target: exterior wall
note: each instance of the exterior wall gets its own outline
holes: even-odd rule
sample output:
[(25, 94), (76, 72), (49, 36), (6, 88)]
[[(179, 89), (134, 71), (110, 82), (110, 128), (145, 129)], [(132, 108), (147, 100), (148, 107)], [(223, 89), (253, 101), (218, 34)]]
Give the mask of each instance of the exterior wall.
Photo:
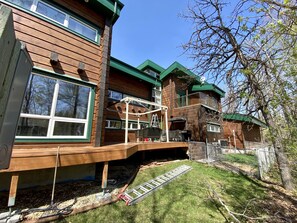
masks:
[[(42, 142), (16, 142), (14, 149), (46, 148), (59, 146), (63, 146), (73, 144), (73, 146), (94, 146), (97, 139), (96, 134), (99, 136), (104, 133), (98, 132), (97, 125), (101, 125), (98, 121), (98, 105), (103, 106), (108, 101), (100, 101), (100, 95), (104, 97), (100, 91), (100, 87), (105, 85), (106, 72), (108, 76), (108, 68), (110, 53), (111, 33), (112, 25), (109, 23), (109, 30), (106, 30), (106, 24), (107, 18), (103, 15), (95, 13), (84, 1), (72, 0), (66, 1), (56, 0), (53, 2), (82, 19), (92, 23), (99, 29), (100, 37), (98, 43), (90, 41), (44, 19), (38, 17), (34, 14), (2, 2), (0, 3), (12, 8), (16, 37), (26, 44), (27, 49), (34, 65), (34, 72), (38, 73), (41, 71), (58, 78), (62, 77), (65, 80), (71, 82), (76, 79), (78, 83), (85, 83), (93, 88), (95, 92), (94, 101), (90, 101), (91, 106), (93, 106), (93, 114), (91, 114), (92, 123), (90, 140), (83, 142), (71, 142), (71, 140), (54, 142), (45, 140)], [(93, 179), (95, 175), (95, 163), (89, 165), (85, 165), (62, 168), (58, 170), (57, 182), (81, 179)], [(39, 185), (44, 185), (52, 182), (53, 173), (53, 169), (45, 169), (20, 173), (19, 188), (29, 187)], [(1, 185), (0, 190), (9, 189), (10, 179), (10, 173), (1, 173), (0, 176)], [(58, 53), (58, 63), (54, 64), (50, 62), (51, 51)], [(85, 70), (81, 72), (77, 71), (79, 62), (85, 63)], [(105, 64), (105, 70), (103, 69)]]
[(169, 111), (172, 112), (174, 108), (178, 108), (178, 104), (176, 102), (177, 94), (182, 91), (186, 92), (187, 87), (183, 82), (183, 81), (179, 79), (176, 75), (170, 74), (163, 82), (163, 100), (165, 103), (165, 105), (169, 107)]
[[(99, 28), (99, 33), (102, 32), (99, 43), (89, 41), (79, 36), (44, 19), (37, 17), (32, 14), (14, 7), (7, 5), (13, 9), (13, 14), (16, 37), (26, 44), (29, 53), (33, 61), (35, 70), (41, 69), (47, 72), (53, 73), (66, 77), (70, 77), (87, 82), (93, 83), (97, 87), (95, 91), (94, 114), (93, 112), (92, 130), (90, 142), (80, 143), (75, 143), (75, 145), (95, 145), (96, 136), (96, 130), (97, 120), (99, 93), (99, 88), (103, 80), (101, 79), (103, 62), (103, 47), (105, 43), (110, 47), (110, 43), (111, 35), (107, 35), (104, 31), (105, 25), (105, 17), (96, 13), (91, 9), (87, 7), (83, 1), (70, 1), (54, 0), (58, 5), (66, 9), (77, 16), (89, 21)], [(58, 55), (59, 63), (55, 64), (50, 63), (50, 58), (51, 52), (56, 52)], [(82, 72), (78, 72), (78, 63), (82, 61), (85, 65), (85, 70)], [(17, 143), (16, 148), (22, 147), (25, 143)], [(105, 59), (109, 60), (110, 51)], [(48, 146), (43, 143), (38, 147)], [(59, 145), (63, 145), (63, 142), (59, 142)], [(64, 143), (69, 145), (69, 141)], [(50, 142), (44, 142), (47, 144)]]
[(234, 147), (234, 143), (233, 130), (235, 131), (236, 145), (237, 148), (241, 149), (245, 149), (254, 148), (262, 145), (261, 138), (261, 131), (260, 126), (250, 123), (245, 123), (238, 121), (232, 121), (224, 120), (224, 138), (228, 140), (230, 136), (230, 141), (231, 147)]
[(233, 129), (235, 133), (236, 148), (243, 149), (244, 147), (244, 137), (242, 129), (242, 123), (240, 122), (232, 121), (228, 121), (224, 120), (223, 124), (224, 132), (224, 138), (228, 140), (229, 142), (229, 146), (233, 148), (234, 148), (235, 145), (234, 142)]
[(261, 133), (260, 126), (253, 124), (243, 123), (242, 125), (242, 129), (244, 136), (245, 141), (256, 142), (261, 142)]
[[(186, 92), (187, 87), (182, 80), (175, 75), (171, 74), (163, 80), (162, 87), (162, 100), (163, 104), (169, 107), (168, 116), (172, 118), (175, 117), (182, 117), (186, 119), (186, 124), (184, 130), (191, 130), (191, 140), (200, 141), (205, 142), (207, 137), (208, 142), (216, 142), (222, 138), (222, 133), (207, 132), (207, 123), (210, 122), (214, 123), (221, 124), (221, 116), (219, 112), (208, 109), (201, 105), (203, 102), (198, 98), (199, 96), (198, 94), (192, 97), (189, 97), (189, 106), (178, 107), (176, 100), (177, 95), (180, 90)], [(219, 105), (219, 111), (221, 110), (220, 101), (220, 97), (214, 93), (210, 92), (204, 92), (217, 100)], [(169, 128), (172, 130), (178, 125), (170, 123)]]
[[(191, 132), (191, 140), (198, 141), (200, 141), (200, 139), (202, 135), (202, 130), (200, 125), (199, 124), (199, 119), (198, 121), (200, 107), (202, 106), (198, 105), (192, 105), (194, 106), (190, 106), (178, 108), (174, 109), (173, 114), (172, 112), (173, 117), (182, 117), (186, 119), (186, 123), (184, 131), (185, 130), (190, 130)], [(172, 129), (172, 127), (174, 126), (170, 126), (171, 131)]]
[(186, 119), (185, 131), (186, 130), (190, 130), (191, 132), (191, 140), (205, 142), (207, 138), (208, 143), (209, 142), (216, 142), (220, 139), (222, 138), (222, 127), (220, 133), (212, 132), (208, 132), (207, 129), (207, 123), (217, 123), (219, 126), (221, 123), (221, 117), (220, 113), (213, 111), (210, 110), (200, 105), (192, 105), (174, 109), (173, 114), (174, 117), (182, 117)]
[[(27, 48), (35, 66), (50, 71), (61, 74), (66, 74), (79, 79), (90, 81), (96, 83), (100, 80), (100, 63), (99, 58), (102, 53), (100, 45), (90, 42), (62, 28), (18, 9), (13, 9), (14, 26), (17, 38), (26, 43)], [(78, 2), (71, 1), (67, 1), (66, 5), (69, 5), (69, 9), (76, 7), (82, 7), (82, 12), (76, 12), (81, 16), (85, 18), (90, 14), (93, 16), (92, 22), (103, 30), (104, 26), (104, 19), (103, 17), (93, 13), (83, 5)], [(59, 53), (59, 63), (54, 67), (50, 62), (50, 55), (52, 51)], [(77, 68), (80, 61), (85, 63), (85, 72), (82, 77), (78, 72)], [(56, 1), (60, 4), (66, 2), (62, 1)]]
[[(152, 85), (122, 72), (115, 69), (111, 68), (108, 87), (111, 90), (117, 91), (135, 97), (151, 101), (152, 89)], [(106, 119), (113, 120), (122, 120), (124, 126), (125, 117), (126, 103), (117, 103), (117, 101), (109, 99), (108, 105), (106, 111)], [(105, 144), (123, 143), (125, 136), (125, 131), (122, 129), (105, 129)], [(141, 106), (130, 104), (129, 107), (129, 112), (134, 113), (142, 113), (147, 111), (147, 109)], [(129, 131), (128, 142), (135, 142), (136, 140), (135, 133), (134, 129)], [(139, 117), (141, 122), (149, 122), (150, 118), (150, 114)], [(129, 121), (133, 121), (137, 122), (137, 116), (129, 115)]]

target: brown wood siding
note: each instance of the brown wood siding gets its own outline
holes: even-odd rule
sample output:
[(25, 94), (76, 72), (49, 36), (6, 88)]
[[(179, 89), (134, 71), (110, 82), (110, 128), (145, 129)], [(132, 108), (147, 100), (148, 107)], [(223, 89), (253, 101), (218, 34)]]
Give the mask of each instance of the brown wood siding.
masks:
[[(146, 82), (142, 81), (135, 77), (126, 74), (115, 69), (111, 68), (110, 71), (108, 88), (112, 90), (118, 91), (125, 94), (151, 101), (152, 85)], [(115, 103), (118, 101), (109, 100), (108, 106), (106, 109), (106, 119), (125, 120), (125, 116), (126, 104), (124, 103)], [(120, 142), (124, 142), (125, 132), (124, 130), (105, 129), (105, 144), (115, 143)], [(147, 109), (141, 106), (130, 104), (129, 107), (129, 112), (133, 113), (137, 113), (141, 112), (142, 113), (147, 111)], [(129, 142), (133, 142), (136, 140), (134, 131), (129, 131)], [(148, 122), (150, 115), (144, 115), (140, 117), (140, 121), (144, 122)], [(137, 116), (129, 115), (129, 120), (137, 121)]]
[[(97, 83), (99, 79), (100, 67), (99, 59), (100, 51), (99, 45), (90, 42), (64, 29), (19, 10), (14, 9), (14, 24), (17, 38), (26, 43), (27, 48), (35, 66), (49, 70), (57, 73), (66, 74), (80, 79), (81, 77), (77, 70), (78, 65), (80, 61), (85, 63), (85, 75), (89, 81)], [(50, 53), (53, 51), (59, 54), (59, 63), (57, 66), (53, 66), (50, 62)]]
[[(223, 124), (224, 138), (228, 140), (230, 143), (232, 148), (234, 147), (234, 142), (233, 131), (234, 129), (235, 133), (236, 147), (242, 149), (244, 148), (244, 138), (242, 130), (242, 123), (240, 122), (233, 121), (228, 121), (224, 120)], [(229, 140), (230, 138), (230, 141)]]
[[(99, 33), (101, 33), (100, 40), (100, 44), (89, 41), (69, 31), (43, 19), (37, 17), (22, 10), (12, 7), (13, 11), (14, 25), (17, 38), (24, 42), (33, 61), (35, 67), (44, 69), (53, 72), (92, 82), (96, 84), (97, 88), (95, 92), (95, 98), (92, 131), (90, 143), (75, 143), (77, 146), (94, 144), (97, 121), (98, 99), (98, 86), (100, 86), (101, 80), (103, 52), (103, 44), (110, 45), (111, 36), (107, 35), (104, 38), (105, 16), (96, 13), (90, 8), (86, 7), (87, 3), (77, 0), (67, 1), (55, 0), (56, 3), (61, 5), (71, 12), (89, 21), (99, 28), (100, 28)], [(42, 147), (47, 147), (47, 145), (56, 145), (56, 143), (50, 143), (19, 143), (16, 148), (39, 146), (38, 144)], [(50, 56), (52, 51), (58, 53), (59, 63), (55, 65), (50, 64)], [(83, 62), (85, 65), (85, 72), (80, 74), (77, 69), (79, 62)], [(68, 145), (72, 143), (63, 143), (61, 144)]]
[(260, 127), (257, 125), (250, 123), (252, 124), (247, 123), (243, 123), (242, 125), (242, 129), (244, 136), (245, 141), (254, 142), (261, 142), (261, 134)]
[(109, 84), (109, 89), (115, 90), (132, 96), (141, 98), (147, 100), (151, 100), (151, 97), (152, 85), (137, 78), (121, 72), (115, 69), (111, 68)]

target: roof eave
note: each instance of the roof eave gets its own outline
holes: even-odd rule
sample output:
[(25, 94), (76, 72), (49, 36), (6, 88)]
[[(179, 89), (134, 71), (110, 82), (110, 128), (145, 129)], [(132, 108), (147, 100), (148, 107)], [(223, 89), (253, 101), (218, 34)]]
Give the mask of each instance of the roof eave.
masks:
[(267, 125), (265, 123), (258, 119), (252, 116), (248, 115), (241, 114), (235, 113), (224, 113), (223, 116), (224, 119), (227, 120), (243, 121), (244, 122), (252, 123), (264, 128), (267, 128)]
[(107, 16), (111, 18), (111, 22), (114, 24), (120, 16), (120, 13), (124, 6), (125, 5), (118, 0), (90, 0), (89, 3), (90, 7), (91, 7), (96, 11), (102, 13), (102, 12), (106, 14)]
[(160, 80), (162, 80), (166, 77), (171, 73), (175, 71), (176, 70), (178, 70), (182, 72), (186, 75), (193, 76), (197, 77), (197, 75), (196, 75), (191, 71), (179, 63), (175, 61), (174, 63), (173, 63), (165, 70), (160, 74)]
[(139, 79), (147, 82), (153, 85), (157, 86), (161, 86), (161, 82), (156, 79), (155, 79), (144, 72), (140, 70), (113, 57), (111, 57), (110, 62), (110, 66), (115, 69), (119, 70), (125, 73), (135, 77)]
[(213, 84), (203, 84), (199, 85), (193, 85), (192, 87), (192, 91), (212, 91), (220, 95), (220, 96), (222, 99), (225, 95), (225, 91), (224, 91), (220, 88), (217, 86)]
[(145, 61), (137, 67), (139, 69), (143, 71), (147, 68), (149, 68), (156, 72), (160, 74), (161, 73), (165, 70), (164, 68), (154, 62), (150, 60), (147, 60)]

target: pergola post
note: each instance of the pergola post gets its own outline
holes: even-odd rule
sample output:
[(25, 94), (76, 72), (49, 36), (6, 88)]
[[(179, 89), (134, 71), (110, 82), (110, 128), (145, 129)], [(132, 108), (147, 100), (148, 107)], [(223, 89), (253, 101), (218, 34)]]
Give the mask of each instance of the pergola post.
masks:
[(126, 112), (125, 116), (126, 114), (125, 121), (125, 144), (129, 143), (128, 142), (128, 120), (129, 116), (128, 118), (129, 112), (129, 101), (127, 100), (125, 101), (126, 105)]
[[(137, 119), (137, 129), (140, 130), (140, 117), (138, 114)], [(138, 131), (137, 144), (139, 141), (139, 131)]]

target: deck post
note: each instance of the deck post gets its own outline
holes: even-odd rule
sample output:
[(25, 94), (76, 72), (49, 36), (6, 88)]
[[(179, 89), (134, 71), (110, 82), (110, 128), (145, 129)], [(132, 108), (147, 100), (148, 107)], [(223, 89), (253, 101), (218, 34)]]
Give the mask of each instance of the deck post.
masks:
[(8, 205), (9, 208), (15, 205), (15, 202), (17, 190), (19, 175), (18, 173), (13, 173), (11, 177), (11, 181), (9, 194)]
[(165, 119), (166, 133), (166, 142), (169, 142), (169, 138), (168, 123), (168, 112), (166, 108), (165, 111)]
[(102, 175), (102, 184), (101, 186), (103, 190), (103, 193), (104, 195), (107, 187), (108, 173), (108, 161), (105, 161), (104, 163)]

